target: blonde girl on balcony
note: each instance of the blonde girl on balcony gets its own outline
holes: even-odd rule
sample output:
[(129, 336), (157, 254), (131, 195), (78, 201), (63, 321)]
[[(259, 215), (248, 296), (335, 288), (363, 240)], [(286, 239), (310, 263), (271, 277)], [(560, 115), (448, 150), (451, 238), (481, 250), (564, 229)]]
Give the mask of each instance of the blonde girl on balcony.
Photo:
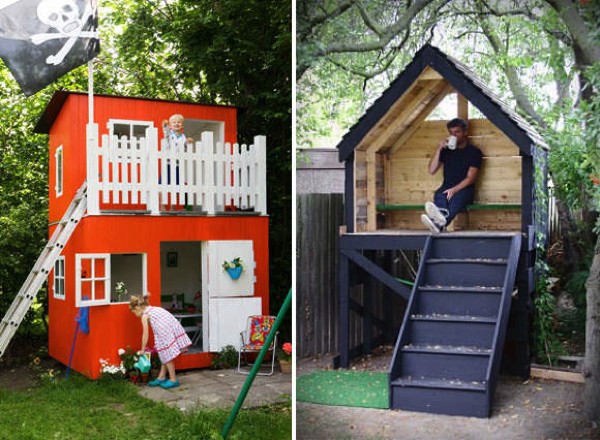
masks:
[(175, 388), (180, 385), (177, 379), (174, 361), (181, 353), (187, 352), (188, 347), (193, 344), (179, 321), (168, 311), (160, 307), (150, 306), (145, 298), (131, 295), (129, 307), (133, 314), (141, 319), (143, 333), (142, 336), (141, 351), (145, 353), (147, 346), (149, 334), (148, 328), (150, 324), (154, 335), (155, 347), (161, 362), (161, 367), (158, 377), (149, 383), (149, 386), (159, 386), (165, 389)]

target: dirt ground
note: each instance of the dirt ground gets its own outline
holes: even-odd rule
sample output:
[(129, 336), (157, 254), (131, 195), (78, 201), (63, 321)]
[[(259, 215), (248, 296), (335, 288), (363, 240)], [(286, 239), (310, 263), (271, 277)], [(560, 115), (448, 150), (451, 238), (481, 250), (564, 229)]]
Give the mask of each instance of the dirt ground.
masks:
[[(600, 439), (600, 428), (586, 421), (582, 414), (583, 402), (583, 384), (568, 382), (533, 379), (526, 380), (502, 376), (495, 393), (493, 415), (488, 419), (440, 415), (403, 411), (327, 406), (298, 402), (296, 406), (296, 440), (341, 439), (358, 439), (381, 440), (387, 439), (436, 440), (456, 439), (465, 440), (510, 440), (514, 439), (533, 440), (561, 440), (582, 439), (589, 440)], [(382, 348), (379, 353), (361, 358), (351, 365), (351, 369), (371, 371), (386, 371), (390, 360), (391, 348)], [(323, 357), (298, 360), (297, 375), (307, 374), (312, 371), (331, 368), (331, 357)]]

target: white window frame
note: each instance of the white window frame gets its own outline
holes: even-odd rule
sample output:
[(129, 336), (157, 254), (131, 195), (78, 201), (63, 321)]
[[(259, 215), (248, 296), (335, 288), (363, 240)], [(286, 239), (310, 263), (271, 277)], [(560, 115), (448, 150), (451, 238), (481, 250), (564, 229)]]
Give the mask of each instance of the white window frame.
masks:
[(56, 197), (62, 196), (63, 192), (64, 163), (64, 152), (63, 145), (61, 145), (56, 149), (55, 156), (55, 179), (56, 177), (55, 189)]
[(59, 256), (55, 262), (54, 266), (53, 279), (53, 298), (63, 300), (65, 300), (66, 295), (65, 286), (65, 256)]
[(148, 128), (154, 126), (154, 122), (150, 121), (128, 120), (114, 119), (110, 119), (107, 124), (107, 127), (109, 132), (109, 136), (113, 137), (114, 133), (114, 124), (125, 125), (129, 125), (130, 128), (128, 137), (133, 138), (134, 126), (140, 126)]
[[(111, 297), (110, 254), (106, 253), (99, 253), (97, 254), (76, 254), (76, 307), (89, 306), (93, 306), (110, 304)], [(82, 297), (82, 279), (81, 275), (82, 267), (82, 260), (91, 258), (92, 262), (91, 266), (92, 272), (85, 278), (85, 282), (90, 282), (91, 286), (92, 298), (85, 300)], [(104, 260), (105, 277), (96, 277), (94, 271), (94, 260)], [(100, 281), (104, 282), (104, 299), (95, 299), (95, 282)]]

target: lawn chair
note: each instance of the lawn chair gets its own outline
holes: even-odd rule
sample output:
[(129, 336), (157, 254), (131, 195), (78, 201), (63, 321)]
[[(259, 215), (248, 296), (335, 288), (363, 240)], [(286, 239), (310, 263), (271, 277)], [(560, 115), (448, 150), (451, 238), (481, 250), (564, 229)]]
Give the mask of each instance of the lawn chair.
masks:
[[(238, 355), (238, 372), (242, 374), (249, 374), (250, 370), (245, 370), (241, 368), (241, 360), (243, 355), (246, 364), (251, 365), (248, 361), (248, 353), (258, 354), (262, 348), (267, 339), (268, 335), (272, 328), (276, 317), (269, 315), (253, 315), (248, 317), (246, 329), (240, 333), (241, 339), (241, 344)], [(277, 332), (272, 343), (268, 348), (268, 352), (271, 352), (271, 369), (269, 373), (256, 373), (259, 375), (272, 375), (274, 370), (275, 354), (275, 348), (277, 345)]]

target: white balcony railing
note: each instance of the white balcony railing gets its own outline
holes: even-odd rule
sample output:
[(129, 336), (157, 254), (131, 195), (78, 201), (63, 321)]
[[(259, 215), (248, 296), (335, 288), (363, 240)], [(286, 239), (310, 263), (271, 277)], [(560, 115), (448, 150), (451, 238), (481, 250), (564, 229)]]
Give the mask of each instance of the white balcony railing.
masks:
[(101, 209), (116, 205), (121, 209), (146, 209), (152, 214), (160, 214), (161, 206), (180, 207), (187, 206), (193, 210), (213, 214), (229, 209), (254, 211), (266, 215), (266, 136), (255, 136), (252, 146), (214, 142), (212, 132), (202, 132), (201, 140), (194, 143), (169, 144), (168, 140), (158, 138), (158, 130), (153, 127), (147, 128), (145, 138), (120, 137), (104, 135), (98, 143), (98, 124), (87, 124), (87, 155), (88, 213), (92, 215), (99, 214)]

